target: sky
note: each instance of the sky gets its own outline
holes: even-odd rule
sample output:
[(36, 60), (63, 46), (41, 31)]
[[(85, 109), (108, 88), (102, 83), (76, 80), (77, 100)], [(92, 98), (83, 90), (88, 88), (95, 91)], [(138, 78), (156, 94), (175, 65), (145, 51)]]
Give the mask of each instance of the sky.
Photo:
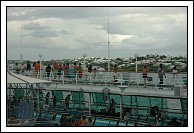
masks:
[[(171, 55), (177, 56), (182, 55), (188, 55), (188, 78), (189, 82), (188, 87), (188, 111), (189, 127), (175, 128), (156, 127), (152, 128), (147, 127), (143, 128), (107, 128), (78, 128), (53, 128), (13, 128), (6, 127), (6, 89), (1, 89), (1, 131), (13, 131), (11, 132), (19, 131), (23, 132), (30, 131), (38, 132), (43, 131), (53, 132), (76, 131), (96, 131), (107, 132), (111, 131), (115, 132), (140, 131), (150, 131), (177, 132), (193, 131), (193, 46), (193, 1), (129, 1), (125, 2), (121, 1), (102, 1), (73, 2), (65, 1), (61, 2), (57, 1), (48, 1), (44, 2), (36, 1), (1, 1), (1, 64), (6, 64), (6, 60), (19, 60), (22, 52), (24, 60), (39, 60), (39, 54), (43, 55), (42, 59), (61, 59), (82, 57), (83, 54), (87, 54), (88, 57), (108, 57), (108, 37), (109, 35), (110, 49), (110, 58), (123, 57), (130, 57), (137, 53), (141, 56), (142, 55), (152, 54)], [(6, 65), (1, 65), (1, 88), (6, 88)], [(44, 7), (46, 6), (58, 6), (56, 7)], [(92, 6), (100, 6), (98, 7), (90, 7)], [(109, 17), (109, 25), (108, 22), (108, 15)], [(60, 6), (67, 6), (65, 7), (58, 7)]]
[[(137, 52), (140, 56), (150, 54), (168, 55), (177, 56), (183, 56), (187, 55), (187, 7), (107, 7), (65, 7), (7, 7), (7, 58), (12, 60), (15, 59), (20, 59), (20, 55), (22, 52), (24, 60), (28, 59), (33, 60), (39, 58), (39, 54), (43, 54), (43, 59), (65, 59), (82, 57), (83, 54), (87, 54), (88, 57), (108, 57), (112, 58), (123, 57), (132, 57)], [(109, 48), (108, 47), (108, 38), (110, 43)], [(110, 52), (108, 56), (108, 51)]]

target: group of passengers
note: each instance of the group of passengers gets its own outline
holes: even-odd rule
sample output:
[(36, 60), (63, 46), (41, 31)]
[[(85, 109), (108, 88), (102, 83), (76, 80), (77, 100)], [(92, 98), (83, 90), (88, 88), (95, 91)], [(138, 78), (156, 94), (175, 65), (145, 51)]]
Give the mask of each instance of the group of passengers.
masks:
[(75, 120), (72, 124), (72, 126), (93, 126), (93, 123), (91, 117), (88, 117), (87, 121), (86, 118), (84, 115), (82, 115), (80, 120)]
[(82, 67), (80, 62), (78, 66), (77, 65), (75, 62), (74, 65), (71, 65), (68, 63), (61, 65), (63, 64), (58, 64), (56, 62), (52, 68), (49, 63), (46, 67), (45, 73), (46, 72), (47, 77), (50, 77), (51, 75), (51, 71), (54, 76), (54, 78), (58, 77), (62, 77), (63, 74), (65, 78), (75, 78), (76, 74), (77, 74), (79, 78), (82, 78)]
[[(77, 78), (81, 78), (83, 77), (87, 80), (94, 79), (98, 76), (99, 79), (102, 79), (103, 73), (105, 70), (103, 66), (101, 66), (97, 68), (93, 68), (91, 64), (89, 65), (87, 65), (82, 68), (82, 66), (80, 62), (78, 65), (75, 63), (71, 65), (72, 64), (67, 63), (62, 65), (55, 62), (55, 63), (52, 68), (50, 64), (45, 65), (41, 65), (42, 66), (41, 71), (42, 69), (42, 75), (45, 77), (51, 77), (51, 71), (55, 78), (57, 77), (61, 77), (63, 75), (67, 78), (75, 78), (77, 74)], [(39, 76), (40, 73), (40, 61), (34, 62), (32, 66), (31, 65), (29, 61), (28, 61), (25, 63), (22, 62), (20, 66), (18, 63), (17, 64), (16, 62), (14, 67), (13, 64), (10, 64), (10, 69), (14, 69), (18, 74), (20, 73), (24, 73), (24, 71), (26, 75), (29, 75), (31, 72), (35, 77)], [(164, 65), (161, 63), (158, 68), (157, 73), (158, 71), (158, 75), (160, 82), (159, 81), (160, 86), (159, 89), (162, 89), (163, 79), (164, 76), (166, 79), (166, 76), (164, 72)], [(142, 76), (144, 80), (144, 85), (146, 88), (146, 84), (147, 82), (149, 69), (148, 69), (147, 65), (144, 65), (142, 71)], [(117, 82), (118, 74), (119, 69), (117, 64), (115, 64), (112, 71), (113, 73), (113, 81), (116, 82)], [(174, 66), (174, 67), (172, 70), (172, 76), (174, 80), (172, 81), (175, 83), (177, 83), (178, 71), (176, 66)]]
[[(164, 65), (161, 63), (159, 66), (157, 71), (158, 73), (159, 81), (160, 79), (159, 86), (160, 86), (159, 89), (164, 89), (162, 88), (163, 82), (163, 78), (165, 77), (166, 79), (166, 74), (164, 72)], [(142, 76), (144, 79), (144, 85), (146, 89), (146, 83), (148, 78), (147, 74), (148, 75), (149, 70), (146, 64), (145, 66), (144, 64)], [(178, 79), (177, 81), (178, 75), (178, 71), (176, 66), (174, 66), (171, 73), (172, 73), (173, 81), (174, 84), (178, 84)]]
[[(167, 114), (163, 112), (159, 112), (159, 107), (157, 106), (153, 106), (150, 111), (150, 116), (156, 117), (155, 118), (156, 127), (157, 126), (161, 126), (163, 122), (166, 118), (169, 118), (165, 115)], [(180, 126), (188, 126), (187, 121), (185, 118), (182, 123), (182, 120), (177, 120), (177, 119), (176, 117), (172, 117), (170, 121), (168, 122), (167, 126), (171, 126), (175, 127)]]
[(8, 69), (13, 70), (18, 74), (21, 73), (26, 73), (27, 76), (29, 70), (30, 72), (31, 69), (31, 65), (29, 61), (25, 62), (27, 63), (23, 63), (23, 62), (20, 64), (16, 62), (15, 64), (10, 63), (12, 64), (8, 64)]
[[(92, 68), (92, 65), (86, 65), (85, 68), (82, 68), (82, 66), (80, 62), (78, 66), (75, 62), (73, 65), (71, 65), (68, 63), (64, 64), (63, 66), (59, 64), (55, 63), (55, 64), (52, 69), (51, 66), (48, 64), (46, 68), (47, 77), (49, 77), (51, 73), (52, 70), (54, 77), (61, 77), (62, 74), (64, 74), (64, 77), (67, 78), (75, 78), (77, 74), (77, 78), (81, 78), (85, 78), (85, 80), (89, 80), (90, 78), (95, 79), (96, 79), (97, 73), (97, 71), (99, 72), (98, 76), (102, 76), (103, 75), (102, 71), (103, 72), (106, 70), (103, 67), (103, 66), (98, 67), (98, 69), (98, 71), (97, 69), (97, 68)], [(83, 76), (84, 74), (84, 77)]]
[[(50, 106), (51, 104), (53, 109), (56, 107), (57, 103), (57, 97), (55, 93), (56, 92), (52, 92), (52, 98), (50, 98), (50, 92), (47, 92), (45, 96), (45, 100), (44, 107), (43, 108), (47, 110), (51, 109), (50, 108)], [(64, 100), (65, 108), (64, 110), (68, 109), (71, 98), (71, 96), (69, 93), (65, 98)], [(52, 105), (50, 102), (52, 99)]]

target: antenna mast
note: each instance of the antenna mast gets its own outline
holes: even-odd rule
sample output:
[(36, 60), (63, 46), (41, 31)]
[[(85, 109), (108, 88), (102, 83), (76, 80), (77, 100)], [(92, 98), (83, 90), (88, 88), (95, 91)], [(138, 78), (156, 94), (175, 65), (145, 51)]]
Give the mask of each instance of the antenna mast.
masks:
[(108, 9), (108, 71), (110, 71), (110, 47), (109, 34), (109, 7)]
[(22, 15), (21, 17), (21, 51), (20, 56), (21, 64), (23, 62), (23, 58), (22, 49)]
[(110, 53), (109, 48), (110, 48), (109, 35), (109, 7), (108, 9), (108, 60), (110, 57)]

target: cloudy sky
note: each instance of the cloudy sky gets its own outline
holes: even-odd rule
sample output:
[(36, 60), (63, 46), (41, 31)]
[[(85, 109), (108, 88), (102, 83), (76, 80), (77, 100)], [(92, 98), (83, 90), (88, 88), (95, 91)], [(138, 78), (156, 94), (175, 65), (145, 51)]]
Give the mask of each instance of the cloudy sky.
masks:
[(43, 59), (54, 59), (73, 58), (82, 57), (83, 53), (85, 53), (90, 57), (97, 56), (104, 57), (108, 57), (108, 37), (110, 42), (110, 58), (121, 57), (130, 57), (137, 53), (140, 55), (152, 54), (178, 55), (187, 55), (187, 7), (7, 7), (7, 59), (20, 59), (20, 53), (22, 53), (24, 59), (37, 59), (39, 54), (43, 54)]

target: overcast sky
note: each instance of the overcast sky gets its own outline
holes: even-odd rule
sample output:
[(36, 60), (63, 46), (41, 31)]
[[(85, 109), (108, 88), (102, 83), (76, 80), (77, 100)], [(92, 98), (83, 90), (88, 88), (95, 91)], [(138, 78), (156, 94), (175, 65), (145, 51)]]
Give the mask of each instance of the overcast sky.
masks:
[(53, 59), (76, 58), (81, 57), (85, 53), (89, 57), (108, 57), (108, 36), (109, 34), (110, 48), (110, 58), (121, 57), (130, 57), (137, 53), (140, 55), (153, 54), (170, 55), (177, 56), (181, 55), (185, 56), (187, 53), (187, 7), (7, 7), (7, 59), (20, 59), (20, 53), (23, 53), (23, 59), (37, 59), (40, 52), (43, 56), (43, 59)]

